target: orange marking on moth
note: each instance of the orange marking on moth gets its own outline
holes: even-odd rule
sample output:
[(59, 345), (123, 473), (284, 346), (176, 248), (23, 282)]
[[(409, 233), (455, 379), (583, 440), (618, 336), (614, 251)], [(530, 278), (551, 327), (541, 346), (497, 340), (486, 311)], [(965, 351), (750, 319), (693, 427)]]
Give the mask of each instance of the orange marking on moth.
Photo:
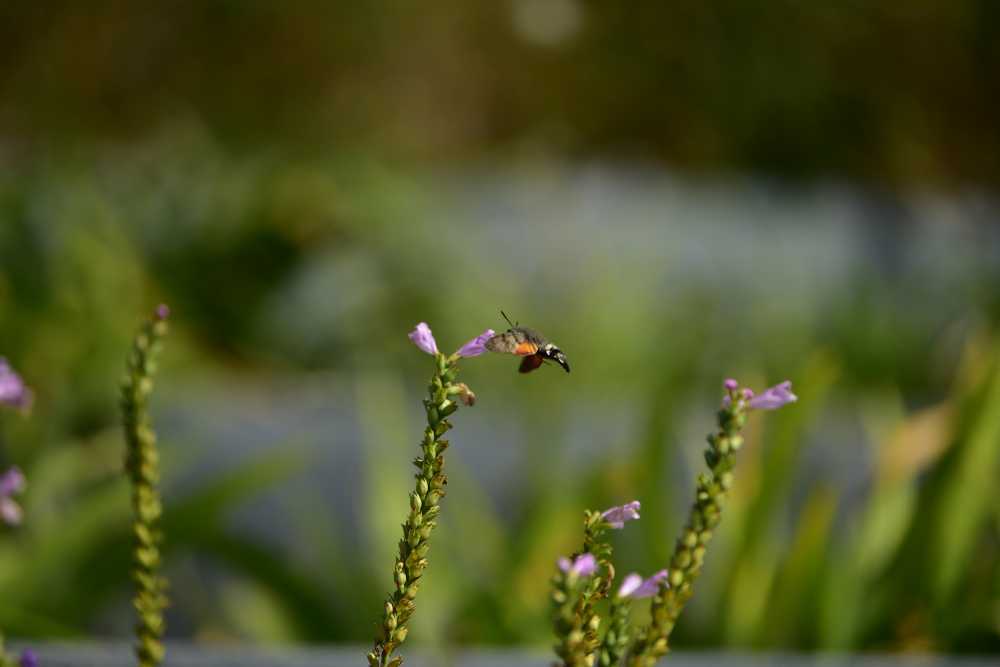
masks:
[(515, 355), (526, 356), (535, 354), (538, 350), (538, 346), (529, 341), (521, 342), (515, 349), (514, 352)]

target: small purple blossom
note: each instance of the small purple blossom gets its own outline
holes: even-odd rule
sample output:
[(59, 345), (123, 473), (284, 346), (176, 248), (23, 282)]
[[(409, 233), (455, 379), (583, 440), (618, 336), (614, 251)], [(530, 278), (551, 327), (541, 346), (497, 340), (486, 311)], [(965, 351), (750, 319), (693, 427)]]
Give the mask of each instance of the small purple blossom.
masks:
[(486, 352), (485, 343), (495, 335), (495, 331), (491, 329), (487, 329), (481, 334), (468, 342), (457, 351), (458, 356), (463, 357), (471, 357), (478, 356)]
[[(791, 381), (787, 380), (779, 384), (769, 388), (759, 395), (749, 388), (744, 388), (740, 393), (740, 398), (749, 409), (764, 410), (773, 410), (798, 400), (796, 395), (791, 392)], [(727, 409), (732, 403), (732, 398), (728, 393), (723, 397), (722, 404)], [(726, 380), (725, 385), (726, 391), (732, 393), (736, 389), (730, 385), (730, 380)]]
[(731, 392), (736, 390), (738, 387), (738, 383), (734, 378), (729, 378), (724, 381), (724, 386), (726, 390)]
[(589, 576), (595, 573), (597, 569), (597, 562), (595, 556), (590, 553), (585, 553), (580, 555), (573, 561), (566, 557), (560, 558), (557, 562), (559, 569), (568, 575), (575, 576)]
[(637, 573), (631, 573), (625, 577), (617, 593), (617, 596), (623, 598), (628, 597), (643, 584), (643, 578)]
[(22, 651), (20, 658), (18, 663), (19, 667), (38, 667), (39, 663), (39, 660), (35, 651), (29, 648)]
[(161, 302), (156, 308), (154, 313), (157, 320), (165, 320), (169, 318), (171, 312), (169, 306)]
[(791, 382), (787, 380), (779, 384), (769, 388), (759, 395), (749, 398), (748, 404), (751, 409), (766, 410), (773, 410), (781, 407), (789, 403), (797, 401), (797, 396), (791, 392)]
[(27, 409), (30, 405), (32, 400), (32, 393), (26, 386), (21, 378), (10, 366), (5, 358), (0, 357), (0, 403), (23, 410)]
[(664, 569), (657, 572), (647, 579), (643, 580), (641, 576), (636, 573), (629, 574), (623, 581), (617, 593), (617, 597), (635, 599), (651, 597), (656, 594), (660, 587), (661, 582), (667, 578), (668, 574), (668, 570)]
[(21, 493), (26, 486), (26, 479), (18, 466), (13, 466), (0, 476), (0, 520), (9, 525), (18, 525), (22, 518), (22, 510), (20, 506), (11, 496)]
[(625, 522), (632, 520), (639, 519), (640, 502), (636, 500), (621, 506), (612, 507), (601, 514), (602, 519), (608, 523), (611, 528), (620, 529), (624, 527)]
[(425, 321), (418, 323), (413, 331), (409, 333), (408, 337), (420, 350), (428, 354), (437, 355), (438, 351), (437, 345), (431, 330)]

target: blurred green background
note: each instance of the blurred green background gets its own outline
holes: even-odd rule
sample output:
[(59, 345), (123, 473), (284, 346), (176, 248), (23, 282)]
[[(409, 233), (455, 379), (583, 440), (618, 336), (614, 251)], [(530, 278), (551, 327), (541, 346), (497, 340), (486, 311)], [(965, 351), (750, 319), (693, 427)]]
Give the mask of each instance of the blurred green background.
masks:
[(550, 368), (522, 378), (514, 360), (491, 355), (463, 362), (463, 376), (481, 400), (455, 417), (449, 491), (410, 637), (428, 649), (458, 644), (536, 645), (548, 643), (546, 583), (555, 559), (578, 545), (582, 510), (641, 499), (644, 518), (616, 536), (620, 572), (663, 567), (687, 505), (724, 376), (760, 387), (791, 378), (801, 402), (776, 414), (752, 418), (731, 501), (696, 594), (675, 635), (675, 647), (999, 652), (1000, 643), (1000, 233), (996, 185), (1000, 172), (998, 5), (987, 0), (895, 3), (600, 3), (575, 0), (518, 0), (479, 4), (267, 2), (138, 3), (9, 3), (0, 9), (0, 349), (37, 392), (32, 416), (0, 415), (0, 464), (20, 463), (30, 479), (25, 525), (0, 536), (0, 628), (26, 638), (124, 637), (131, 633), (127, 499), (115, 394), (131, 335), (156, 302), (167, 301), (175, 312), (153, 404), (163, 449), (171, 636), (206, 641), (367, 643), (386, 591), (421, 427), (421, 397), (431, 364), (404, 336), (419, 319), (430, 322), (443, 349), (452, 349), (488, 327), (502, 328), (499, 309), (544, 332), (570, 355), (572, 375)]

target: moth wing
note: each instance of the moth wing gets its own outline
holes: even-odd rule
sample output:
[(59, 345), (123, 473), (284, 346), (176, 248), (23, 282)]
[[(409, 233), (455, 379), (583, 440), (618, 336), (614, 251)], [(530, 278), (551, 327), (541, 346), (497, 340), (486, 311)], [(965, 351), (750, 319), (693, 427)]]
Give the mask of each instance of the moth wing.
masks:
[(528, 373), (534, 371), (542, 365), (543, 359), (541, 355), (536, 354), (532, 354), (524, 357), (519, 367), (519, 373)]
[(534, 355), (538, 350), (538, 344), (515, 331), (510, 331), (495, 335), (487, 341), (486, 347), (489, 351), (513, 354), (520, 356)]
[(510, 332), (499, 333), (490, 338), (485, 344), (486, 349), (492, 352), (514, 354), (518, 344), (516, 337)]

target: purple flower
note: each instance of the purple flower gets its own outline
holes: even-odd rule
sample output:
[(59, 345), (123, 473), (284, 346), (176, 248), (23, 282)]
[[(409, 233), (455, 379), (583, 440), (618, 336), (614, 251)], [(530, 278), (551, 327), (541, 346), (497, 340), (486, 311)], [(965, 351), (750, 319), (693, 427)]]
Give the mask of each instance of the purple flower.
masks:
[(668, 577), (668, 570), (664, 569), (657, 572), (647, 579), (643, 580), (641, 576), (636, 573), (629, 574), (623, 581), (617, 593), (617, 597), (636, 599), (650, 597), (656, 594), (660, 587), (660, 583)]
[(597, 561), (593, 554), (589, 553), (585, 553), (578, 556), (575, 560), (571, 561), (567, 557), (560, 558), (557, 562), (559, 569), (565, 573), (572, 576), (589, 576), (595, 573), (597, 569)]
[[(797, 397), (791, 391), (791, 381), (786, 381), (767, 389), (758, 396), (749, 388), (742, 389), (739, 397), (749, 409), (766, 410), (773, 410), (793, 402), (797, 401)], [(729, 393), (721, 399), (723, 407), (727, 408), (733, 403), (730, 393), (734, 392), (738, 384), (733, 387), (727, 379), (724, 386)]]
[(617, 593), (617, 596), (622, 598), (631, 596), (642, 584), (643, 582), (642, 576), (636, 573), (631, 573), (625, 577)]
[(19, 661), (19, 667), (38, 667), (39, 661), (36, 653), (31, 649), (25, 649), (21, 654)]
[(156, 307), (155, 311), (155, 315), (156, 319), (160, 320), (164, 320), (168, 319), (171, 311), (168, 305), (161, 303)]
[(749, 397), (748, 404), (751, 409), (766, 410), (773, 410), (781, 407), (789, 403), (797, 401), (797, 397), (791, 391), (791, 381), (786, 381), (767, 389), (759, 395)]
[(731, 392), (736, 390), (738, 387), (738, 383), (734, 378), (729, 378), (724, 381), (724, 386), (726, 390)]
[(485, 343), (493, 337), (496, 333), (491, 329), (487, 329), (482, 334), (471, 340), (461, 347), (456, 353), (462, 357), (472, 357), (482, 355), (486, 350)]
[(413, 331), (409, 333), (408, 337), (419, 349), (428, 354), (434, 355), (438, 354), (438, 350), (437, 345), (431, 330), (425, 321), (418, 323)]
[(26, 485), (26, 479), (18, 466), (13, 466), (0, 476), (0, 519), (8, 525), (16, 525), (20, 523), (22, 518), (22, 510), (20, 506), (11, 496), (21, 493)]
[(639, 519), (640, 502), (636, 500), (621, 506), (612, 507), (601, 514), (601, 517), (609, 524), (611, 528), (619, 529), (623, 528), (626, 521)]
[(27, 409), (30, 405), (32, 400), (32, 393), (25, 385), (21, 378), (10, 366), (5, 358), (0, 357), (0, 403), (23, 410)]

